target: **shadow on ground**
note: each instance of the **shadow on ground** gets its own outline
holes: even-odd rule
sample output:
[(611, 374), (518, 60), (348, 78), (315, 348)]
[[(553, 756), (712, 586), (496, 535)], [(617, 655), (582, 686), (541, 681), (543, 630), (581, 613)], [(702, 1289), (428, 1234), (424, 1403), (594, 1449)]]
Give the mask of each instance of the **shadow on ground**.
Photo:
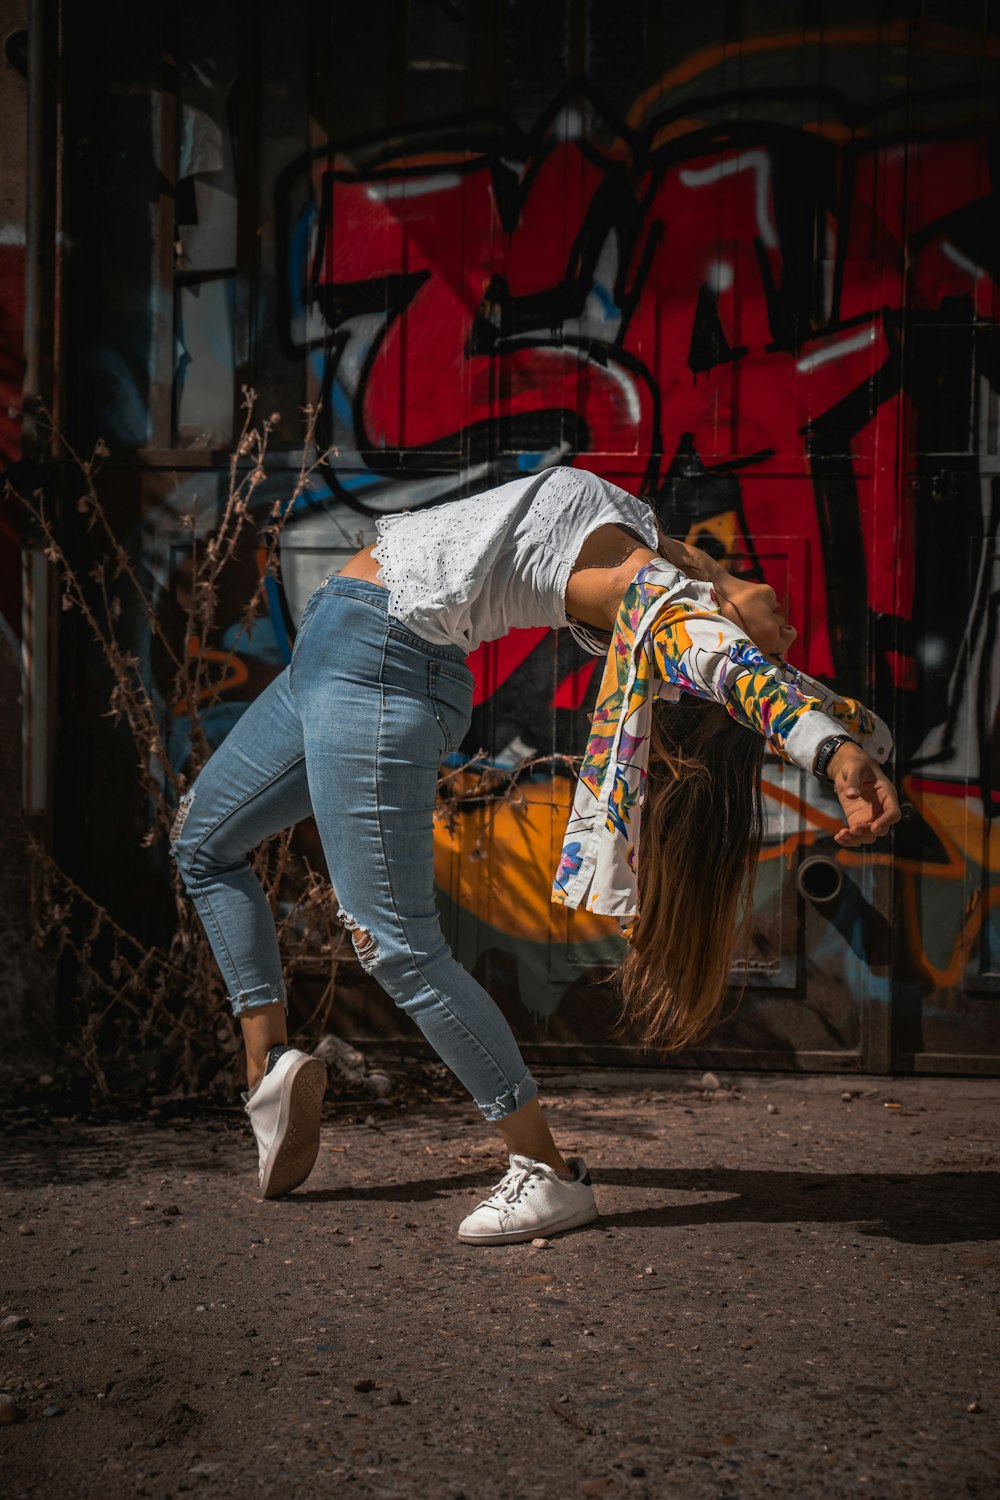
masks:
[[(686, 1194), (685, 1200), (602, 1213), (604, 1228), (675, 1227), (708, 1225), (815, 1222), (852, 1224), (865, 1236), (887, 1237), (904, 1243), (937, 1244), (995, 1238), (998, 1230), (997, 1204), (1000, 1200), (1000, 1172), (956, 1172), (917, 1174), (905, 1177), (876, 1174), (843, 1174), (721, 1169), (696, 1172), (651, 1168), (606, 1168), (592, 1172), (596, 1189), (609, 1186), (646, 1192)], [(318, 1204), (351, 1201), (415, 1202), (482, 1185), (482, 1172), (435, 1178), (297, 1193), (297, 1202)], [(711, 1202), (691, 1202), (688, 1194), (709, 1195)]]

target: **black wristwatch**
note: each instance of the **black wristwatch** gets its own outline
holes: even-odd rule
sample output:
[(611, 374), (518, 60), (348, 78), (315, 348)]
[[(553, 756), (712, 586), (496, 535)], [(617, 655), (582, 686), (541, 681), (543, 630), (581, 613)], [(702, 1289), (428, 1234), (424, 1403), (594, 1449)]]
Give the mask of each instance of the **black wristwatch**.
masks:
[(831, 779), (828, 775), (827, 768), (839, 748), (844, 745), (858, 743), (849, 735), (834, 735), (821, 742), (817, 750), (814, 761), (813, 774), (822, 779)]

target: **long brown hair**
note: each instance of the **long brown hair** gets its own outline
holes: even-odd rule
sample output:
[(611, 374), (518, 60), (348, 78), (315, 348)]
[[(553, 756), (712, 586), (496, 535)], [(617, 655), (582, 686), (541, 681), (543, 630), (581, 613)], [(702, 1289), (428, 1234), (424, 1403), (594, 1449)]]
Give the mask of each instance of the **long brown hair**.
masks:
[(703, 1037), (719, 1019), (737, 937), (750, 907), (763, 826), (761, 782), (764, 738), (735, 723), (722, 705), (683, 694), (677, 703), (654, 702), (648, 774), (643, 808), (638, 861), (638, 912), (627, 956), (618, 969), (623, 1021), (642, 1026), (642, 1046), (672, 1052)]

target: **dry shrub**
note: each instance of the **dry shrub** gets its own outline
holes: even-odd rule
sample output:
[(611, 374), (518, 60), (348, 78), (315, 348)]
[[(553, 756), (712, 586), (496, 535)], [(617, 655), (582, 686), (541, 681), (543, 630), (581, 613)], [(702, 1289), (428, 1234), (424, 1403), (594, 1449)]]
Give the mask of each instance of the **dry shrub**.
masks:
[[(78, 610), (109, 671), (111, 686), (107, 717), (126, 728), (135, 752), (136, 797), (149, 809), (143, 847), (166, 846), (178, 802), (211, 753), (204, 717), (217, 703), (239, 646), (261, 616), (267, 577), (277, 575), (281, 532), (292, 508), (326, 453), (304, 459), (290, 494), (264, 511), (255, 503), (277, 414), (257, 421), (254, 392), (244, 388), (242, 431), (230, 462), (228, 492), (216, 523), (206, 535), (195, 512), (181, 517), (190, 548), (190, 567), (179, 629), (175, 615), (168, 628), (140, 571), (111, 522), (95, 484), (108, 449), (100, 441), (89, 458), (82, 458), (50, 427), (53, 439), (79, 470), (83, 483), (77, 505), (101, 555), (84, 577), (68, 554), (42, 491), (16, 496), (33, 519), (48, 559), (58, 572), (63, 610)], [(170, 1087), (174, 1094), (234, 1085), (238, 1041), (225, 1007), (225, 987), (193, 904), (185, 893), (173, 861), (166, 860), (176, 911), (172, 933), (162, 946), (144, 944), (63, 869), (32, 837), (35, 942), (68, 961), (74, 976), (75, 1022), (59, 1043), (87, 1068), (104, 1098), (135, 1091), (139, 1069), (142, 1093)], [(273, 913), (289, 974), (326, 976), (320, 999), (303, 1030), (323, 1031), (332, 1009), (338, 962), (354, 952), (336, 917), (337, 901), (325, 875), (294, 850), (291, 830), (268, 839), (254, 855), (254, 865)], [(251, 541), (264, 559), (226, 656), (190, 651), (189, 642), (214, 640), (226, 574)], [(191, 755), (182, 773), (170, 764), (164, 726), (179, 713), (189, 720)], [(313, 454), (317, 410), (306, 408), (305, 455)], [(154, 690), (147, 664), (154, 651), (167, 669)]]

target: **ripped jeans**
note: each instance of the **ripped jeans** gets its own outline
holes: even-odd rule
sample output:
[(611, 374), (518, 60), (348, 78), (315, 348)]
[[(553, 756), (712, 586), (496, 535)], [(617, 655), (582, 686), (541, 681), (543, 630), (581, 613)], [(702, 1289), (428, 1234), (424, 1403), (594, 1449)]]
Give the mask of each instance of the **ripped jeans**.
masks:
[(438, 767), (468, 732), (474, 681), (459, 648), (430, 644), (387, 614), (388, 592), (378, 584), (333, 575), (308, 599), (289, 666), (251, 703), (181, 801), (171, 846), (226, 982), (233, 1014), (287, 1000), (273, 920), (247, 855), (266, 837), (314, 813), (334, 890), (361, 963), (412, 1019), (474, 1098), (488, 1121), (502, 1119), (538, 1093), (508, 1024), (493, 999), (455, 959), (441, 931), (434, 890), (433, 814)]

